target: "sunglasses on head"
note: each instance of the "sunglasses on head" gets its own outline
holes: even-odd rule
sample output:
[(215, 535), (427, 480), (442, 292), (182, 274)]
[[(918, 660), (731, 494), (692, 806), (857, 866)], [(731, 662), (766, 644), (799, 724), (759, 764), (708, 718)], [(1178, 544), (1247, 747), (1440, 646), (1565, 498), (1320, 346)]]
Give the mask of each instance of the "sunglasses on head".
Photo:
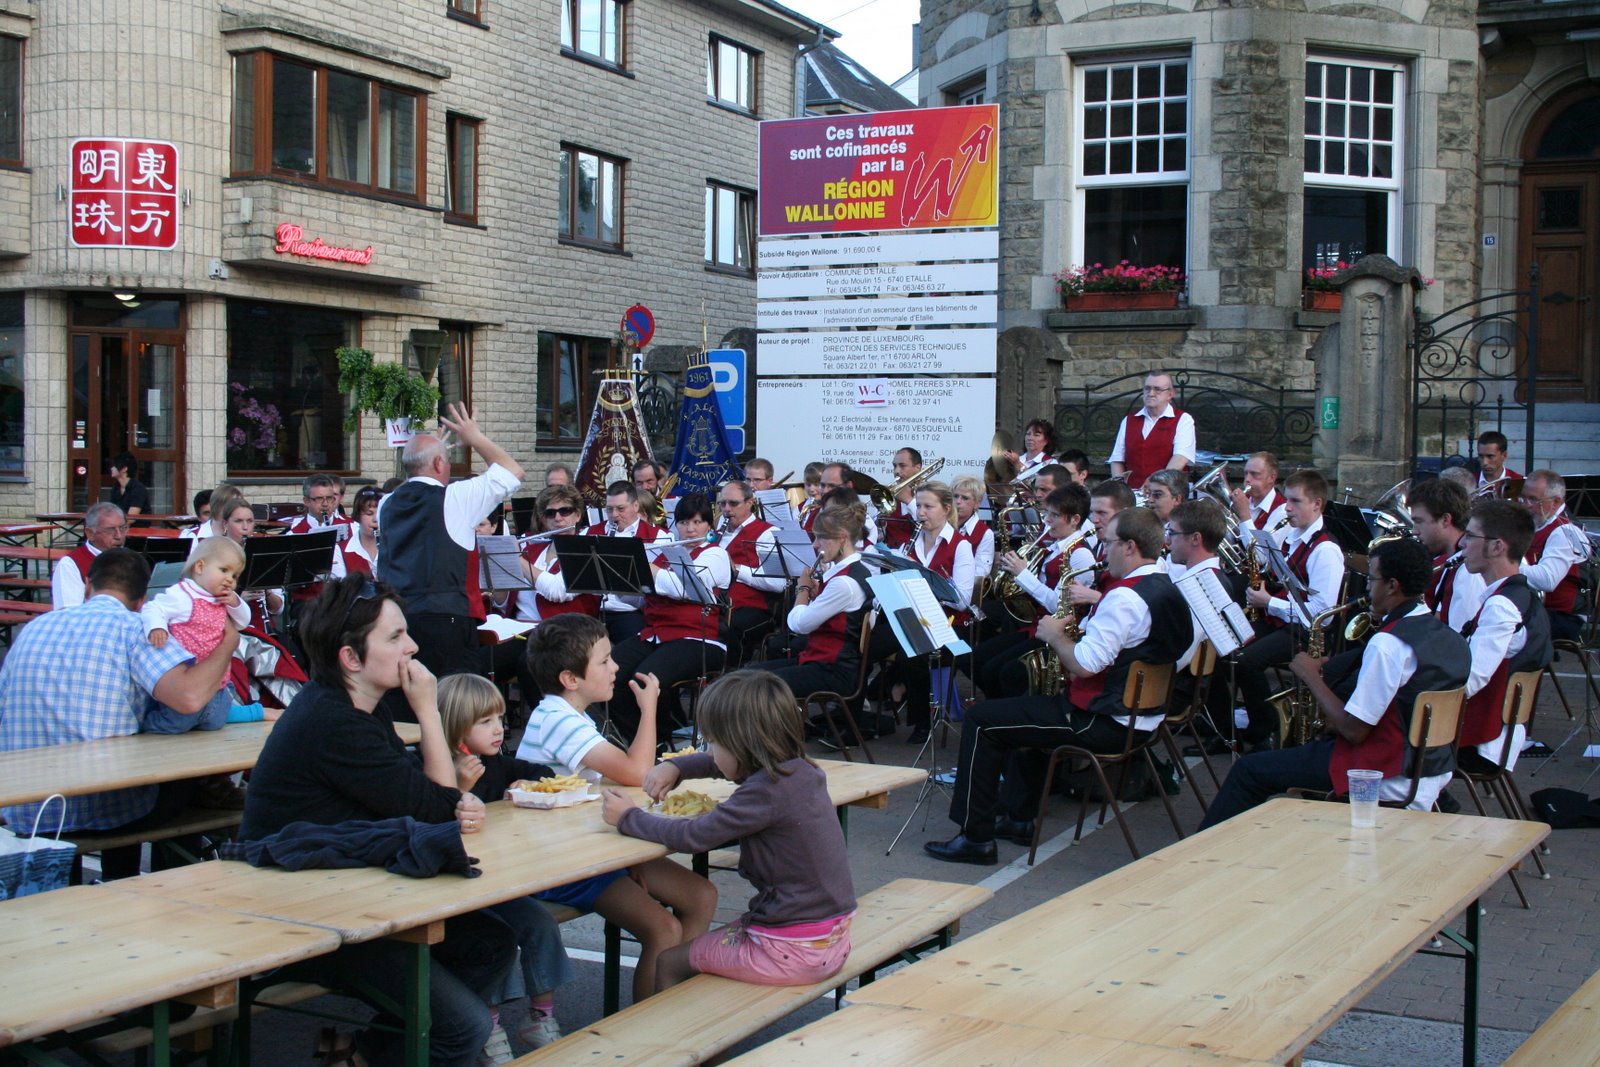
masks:
[(571, 516), (576, 513), (577, 508), (569, 506), (557, 507), (547, 508), (543, 510), (544, 517), (550, 518)]
[(343, 614), (338, 632), (341, 636), (347, 629), (350, 617), (356, 605), (361, 602), (376, 599), (379, 595), (379, 591), (375, 582), (369, 578), (365, 578), (356, 596), (351, 602)]

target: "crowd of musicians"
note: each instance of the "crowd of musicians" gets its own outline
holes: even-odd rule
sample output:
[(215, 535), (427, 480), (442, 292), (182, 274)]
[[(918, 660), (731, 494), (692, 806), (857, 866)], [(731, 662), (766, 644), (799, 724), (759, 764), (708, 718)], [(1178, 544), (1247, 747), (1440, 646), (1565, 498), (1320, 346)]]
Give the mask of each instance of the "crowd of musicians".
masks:
[[(908, 743), (925, 745), (936, 716), (955, 702), (954, 670), (968, 679), (951, 816), (960, 832), (924, 847), (939, 860), (997, 863), (996, 839), (1031, 840), (1045, 753), (1062, 744), (1115, 754), (1156, 728), (1160, 712), (1132, 715), (1122, 700), (1133, 663), (1175, 666), (1174, 703), (1205, 683), (1205, 748), (1241, 753), (1206, 819), (1216, 822), (1293, 786), (1341, 794), (1349, 767), (1383, 771), (1383, 796), (1430, 808), (1459, 759), (1514, 763), (1526, 739), (1500, 729), (1507, 676), (1550, 663), (1553, 639), (1574, 639), (1590, 606), (1579, 599), (1588, 538), (1565, 514), (1565, 483), (1555, 471), (1507, 471), (1505, 438), (1490, 432), (1479, 441), (1479, 465), (1420, 482), (1384, 517), (1388, 532), (1356, 551), (1332, 537), (1324, 519), (1331, 485), (1316, 469), (1285, 471), (1268, 451), (1196, 478), (1196, 418), (1173, 407), (1171, 378), (1153, 373), (1144, 381), (1143, 404), (1119, 425), (1106, 480), (1093, 481), (1090, 456), (1057, 440), (1049, 421), (1033, 419), (1015, 450), (1000, 449), (988, 469), (939, 481), (940, 467), (909, 444), (895, 452), (887, 486), (823, 456), (795, 480), (788, 524), (765, 512), (756, 494), (785, 486), (759, 458), (715, 492), (668, 496), (671, 479), (649, 459), (606, 488), (598, 523), (563, 465), (548, 468), (520, 554), (525, 589), (493, 593), (479, 582), (476, 535), (497, 528), (500, 504), (520, 489), (524, 471), (461, 412), (464, 439), (488, 465), (483, 475), (451, 481), (447, 440), (424, 433), (404, 449), (407, 478), (386, 495), (363, 489), (358, 530), (339, 551), (341, 567), (373, 574), (400, 594), (419, 660), (437, 674), (481, 672), (534, 693), (521, 641), (483, 647), (476, 628), (490, 612), (534, 624), (575, 612), (603, 621), (622, 678), (654, 674), (662, 689), (657, 737), (689, 724), (692, 691), (717, 674), (745, 666), (777, 672), (801, 701), (818, 692), (856, 696), (854, 722), (826, 715), (808, 725), (812, 738), (834, 748), (892, 734), (903, 719)], [(955, 657), (909, 653), (879, 615), (869, 580), (888, 554), (947, 582), (943, 610), (971, 651)], [(633, 594), (568, 588), (557, 543), (564, 533), (643, 541), (651, 578)], [(1244, 608), (1254, 633), (1203, 682), (1188, 670), (1206, 632), (1176, 582), (1193, 570), (1214, 570), (1226, 594)], [(1417, 781), (1406, 731), (1418, 692), (1466, 690), (1459, 743), (1425, 753)], [(809, 536), (816, 560), (797, 574), (773, 566), (779, 526), (798, 524)], [(641, 710), (627, 685), (593, 714), (625, 742), (639, 729)], [(333, 499), (309, 486), (315, 524), (330, 521)], [(670, 565), (669, 545), (685, 552), (699, 582)], [(1366, 614), (1371, 633), (1347, 641), (1346, 622)], [(689, 585), (709, 586), (716, 602), (707, 605)]]

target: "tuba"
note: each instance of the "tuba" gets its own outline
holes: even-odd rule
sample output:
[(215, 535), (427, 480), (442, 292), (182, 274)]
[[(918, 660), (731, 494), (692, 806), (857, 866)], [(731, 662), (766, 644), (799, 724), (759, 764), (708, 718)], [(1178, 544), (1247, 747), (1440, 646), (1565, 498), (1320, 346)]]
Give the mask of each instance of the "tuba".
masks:
[[(1297, 678), (1294, 686), (1271, 697), (1269, 701), (1278, 715), (1281, 747), (1287, 748), (1305, 744), (1317, 738), (1326, 728), (1322, 712), (1308, 686)], [(1360, 597), (1335, 606), (1315, 616), (1312, 621), (1306, 651), (1311, 657), (1320, 659), (1324, 655), (1325, 639), (1323, 623), (1347, 611), (1370, 604), (1369, 597)], [(1365, 612), (1351, 622), (1345, 633), (1347, 638), (1370, 631), (1370, 615)], [(1363, 619), (1368, 620), (1366, 630), (1362, 631), (1358, 624)]]

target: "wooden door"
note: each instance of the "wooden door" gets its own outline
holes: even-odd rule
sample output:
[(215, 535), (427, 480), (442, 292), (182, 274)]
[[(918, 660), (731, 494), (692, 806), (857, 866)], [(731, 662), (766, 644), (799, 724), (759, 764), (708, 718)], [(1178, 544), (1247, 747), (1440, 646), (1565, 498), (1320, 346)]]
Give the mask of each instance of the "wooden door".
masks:
[(1600, 368), (1596, 350), (1596, 250), (1600, 236), (1600, 169), (1590, 162), (1571, 164), (1532, 164), (1523, 172), (1520, 253), (1524, 265), (1519, 276), (1527, 277), (1527, 264), (1537, 262), (1540, 270), (1540, 292), (1537, 399), (1545, 401), (1600, 401)]

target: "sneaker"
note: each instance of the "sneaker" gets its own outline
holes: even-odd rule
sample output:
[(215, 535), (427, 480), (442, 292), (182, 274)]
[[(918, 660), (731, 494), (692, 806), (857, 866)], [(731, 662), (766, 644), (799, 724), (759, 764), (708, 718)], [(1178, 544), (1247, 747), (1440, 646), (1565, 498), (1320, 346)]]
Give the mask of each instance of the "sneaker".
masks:
[(527, 1020), (517, 1030), (517, 1035), (520, 1042), (534, 1049), (541, 1048), (560, 1039), (562, 1035), (553, 1013), (530, 1007)]
[(511, 1063), (514, 1058), (508, 1038), (502, 1026), (495, 1024), (478, 1060), (480, 1067), (496, 1067)]

